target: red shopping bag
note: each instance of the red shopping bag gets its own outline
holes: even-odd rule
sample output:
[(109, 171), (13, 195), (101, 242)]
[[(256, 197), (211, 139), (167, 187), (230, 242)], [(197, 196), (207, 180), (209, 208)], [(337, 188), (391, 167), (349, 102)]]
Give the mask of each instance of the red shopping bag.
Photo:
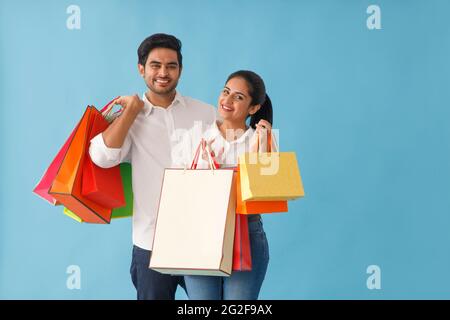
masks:
[[(53, 160), (34, 189), (33, 188), (33, 192), (48, 202), (53, 205), (59, 205), (61, 204), (54, 196), (49, 193), (49, 190), (55, 178), (67, 152), (75, 134), (80, 123), (78, 123), (67, 140), (66, 141)], [(107, 104), (100, 112), (104, 112), (111, 104), (115, 99)]]
[(248, 219), (247, 215), (236, 214), (235, 231), (234, 243), (233, 250), (233, 262), (232, 271), (251, 271), (252, 267), (251, 249), (250, 244), (249, 232), (248, 223)]
[(84, 162), (89, 145), (89, 137), (93, 121), (99, 112), (94, 106), (88, 106), (79, 123), (62, 162), (50, 188), (49, 193), (71, 211), (85, 222), (90, 223), (110, 223), (112, 209), (103, 206), (83, 196), (81, 190), (83, 167)]
[[(103, 168), (99, 167), (93, 163), (88, 152), (86, 152), (83, 164), (82, 183), (82, 195), (88, 199), (97, 203), (107, 208), (118, 208), (126, 205), (120, 170), (120, 166), (116, 166), (111, 168)], [(102, 113), (95, 111), (94, 112), (90, 131), (88, 135), (88, 142), (97, 135), (107, 129), (109, 124)]]
[(78, 126), (78, 124), (73, 131), (47, 169), (41, 179), (33, 190), (33, 192), (48, 202), (53, 205), (60, 205), (60, 202), (58, 201), (50, 194), (48, 192), (55, 178), (59, 168), (63, 160), (71, 142)]

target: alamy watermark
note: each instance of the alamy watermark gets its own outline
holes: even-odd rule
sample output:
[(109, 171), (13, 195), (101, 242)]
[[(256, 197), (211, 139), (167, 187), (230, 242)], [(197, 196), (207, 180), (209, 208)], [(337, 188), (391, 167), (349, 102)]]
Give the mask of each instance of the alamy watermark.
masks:
[(71, 5), (67, 7), (66, 12), (69, 16), (67, 17), (66, 24), (67, 29), (72, 30), (77, 30), (81, 29), (81, 10), (79, 6), (77, 5)]
[(366, 285), (369, 290), (371, 290), (377, 289), (377, 290), (381, 289), (381, 268), (377, 265), (369, 265), (366, 270), (366, 273), (371, 275), (367, 278)]
[(66, 270), (66, 272), (69, 276), (67, 278), (66, 283), (66, 287), (70, 290), (81, 290), (81, 268), (77, 265), (69, 265)]
[[(261, 164), (261, 175), (274, 175), (278, 173), (280, 163), (278, 149), (279, 151), (279, 129), (271, 129), (271, 152), (266, 152), (268, 149), (268, 131), (261, 131), (259, 135), (255, 133), (245, 136), (246, 132), (241, 129), (227, 129), (225, 135), (227, 141), (232, 141), (237, 139), (242, 139), (242, 143), (227, 144), (223, 144), (220, 139), (214, 138), (210, 139), (206, 138), (206, 141), (210, 146), (216, 161), (223, 167), (232, 167), (237, 165), (239, 155), (243, 152), (249, 152), (249, 164)], [(171, 136), (171, 142), (174, 146), (172, 149), (172, 165), (176, 167), (185, 168), (190, 168), (194, 156), (202, 138), (217, 136), (216, 131), (218, 129), (213, 126), (207, 127), (200, 121), (196, 121), (191, 129), (176, 129)], [(206, 165), (209, 169), (207, 156), (203, 152), (201, 157)]]
[(377, 5), (369, 5), (365, 13), (370, 14), (366, 21), (367, 28), (370, 30), (379, 30), (382, 28), (381, 25), (381, 10), (379, 6)]

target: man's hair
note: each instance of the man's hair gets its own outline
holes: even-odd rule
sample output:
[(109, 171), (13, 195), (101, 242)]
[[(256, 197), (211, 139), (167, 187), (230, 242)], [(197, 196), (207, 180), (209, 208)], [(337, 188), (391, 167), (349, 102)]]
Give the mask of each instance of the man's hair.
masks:
[(154, 34), (146, 38), (140, 45), (137, 51), (138, 57), (138, 63), (145, 66), (148, 56), (151, 51), (156, 48), (167, 48), (176, 51), (177, 55), (178, 61), (180, 68), (182, 67), (182, 57), (181, 50), (182, 44), (180, 40), (175, 37), (176, 36), (160, 33)]

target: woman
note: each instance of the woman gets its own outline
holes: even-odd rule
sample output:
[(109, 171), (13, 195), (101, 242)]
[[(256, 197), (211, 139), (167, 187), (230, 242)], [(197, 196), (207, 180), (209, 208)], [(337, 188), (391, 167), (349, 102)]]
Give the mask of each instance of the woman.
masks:
[[(218, 100), (218, 111), (222, 119), (214, 124), (204, 133), (203, 137), (208, 143), (216, 161), (223, 167), (237, 167), (239, 154), (250, 151), (266, 151), (264, 144), (259, 141), (265, 141), (267, 133), (271, 128), (272, 118), (272, 108), (270, 99), (266, 94), (264, 82), (256, 73), (249, 71), (237, 71), (229, 76)], [(229, 277), (209, 276), (197, 276), (189, 275), (185, 276), (186, 290), (190, 299), (199, 300), (228, 300), (232, 299), (241, 300), (257, 300), (267, 269), (269, 258), (268, 244), (260, 215), (249, 215), (248, 220), (252, 259), (252, 271), (234, 271)], [(196, 168), (208, 167), (207, 155), (205, 153)], [(250, 125), (247, 126), (246, 121), (250, 116)], [(200, 144), (198, 140), (193, 146)]]

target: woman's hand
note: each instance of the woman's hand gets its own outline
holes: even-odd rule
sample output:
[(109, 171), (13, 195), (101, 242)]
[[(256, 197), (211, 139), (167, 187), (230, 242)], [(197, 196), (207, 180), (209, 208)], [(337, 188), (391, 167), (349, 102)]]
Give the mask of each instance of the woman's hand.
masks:
[(266, 130), (271, 130), (272, 128), (271, 124), (267, 121), (262, 119), (256, 124), (256, 131), (260, 133)]
[(268, 135), (272, 133), (270, 132), (272, 128), (272, 127), (270, 123), (268, 121), (261, 119), (256, 125), (256, 139), (260, 140), (255, 142), (250, 148), (251, 152), (268, 152), (269, 148), (268, 143)]
[(202, 159), (209, 162), (209, 157), (207, 151), (208, 150), (212, 151), (211, 152), (211, 156), (216, 160), (221, 158), (224, 152), (224, 148), (223, 147), (218, 151), (217, 156), (213, 150), (212, 144), (214, 143), (215, 139), (212, 139), (208, 141), (202, 139)]

